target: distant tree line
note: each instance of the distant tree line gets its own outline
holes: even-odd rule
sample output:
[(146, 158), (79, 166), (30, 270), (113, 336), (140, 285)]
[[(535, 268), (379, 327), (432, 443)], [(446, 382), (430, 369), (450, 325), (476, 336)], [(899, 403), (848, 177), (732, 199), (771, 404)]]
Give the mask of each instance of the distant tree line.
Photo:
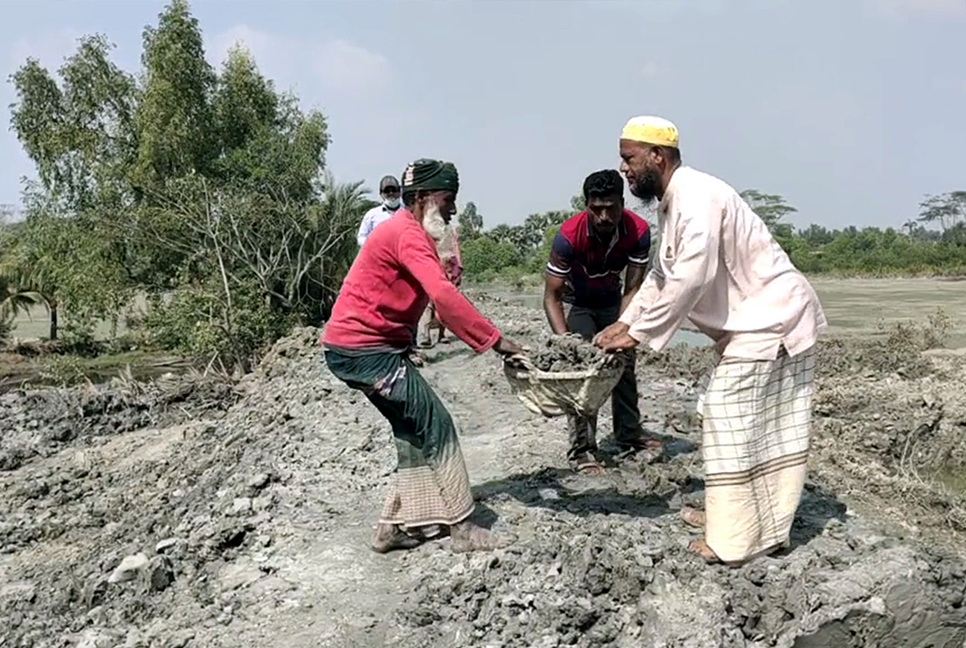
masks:
[(248, 51), (235, 47), (217, 72), (206, 62), (201, 31), (185, 0), (173, 0), (143, 33), (142, 68), (136, 76), (119, 69), (109, 58), (113, 45), (102, 35), (87, 36), (54, 74), (30, 58), (10, 77), (17, 93), (10, 125), (36, 168), (37, 180), (25, 185), (23, 222), (5, 226), (0, 241), (0, 323), (31, 306), (40, 304), (50, 312), (50, 338), (66, 337), (73, 343), (90, 342), (97, 321), (137, 323), (139, 315), (131, 310), (137, 296), (150, 304), (142, 323), (142, 340), (207, 361), (247, 370), (255, 353), (295, 323), (319, 324), (324, 320), (356, 251), (354, 233), (364, 212), (373, 205), (361, 183), (337, 184), (324, 165), (330, 137), (325, 117), (319, 112), (302, 112), (295, 96), (279, 92), (259, 71)]
[[(854, 276), (935, 275), (966, 275), (966, 190), (927, 197), (921, 204), (918, 217), (907, 221), (901, 229), (851, 226), (833, 230), (816, 224), (798, 230), (784, 219), (798, 211), (781, 196), (747, 189), (741, 195), (763, 221), (800, 270), (812, 274), (834, 274)], [(522, 225), (512, 226), (502, 224), (487, 230), (474, 202), (468, 203), (459, 217), (462, 257), (468, 279), (482, 283), (498, 281), (520, 282), (539, 278), (547, 261), (550, 243), (563, 221), (584, 208), (580, 196), (572, 198), (570, 210), (543, 212), (528, 216)]]

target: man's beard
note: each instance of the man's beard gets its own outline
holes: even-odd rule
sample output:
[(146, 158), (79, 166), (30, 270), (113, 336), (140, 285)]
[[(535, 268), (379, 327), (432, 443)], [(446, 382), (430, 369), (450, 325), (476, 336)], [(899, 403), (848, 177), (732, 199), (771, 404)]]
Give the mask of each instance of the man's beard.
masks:
[(422, 224), (423, 228), (430, 237), (438, 243), (443, 239), (446, 233), (447, 223), (443, 217), (440, 209), (438, 205), (433, 205), (424, 211)]
[(635, 177), (634, 182), (630, 184), (630, 190), (633, 195), (645, 203), (645, 205), (650, 203), (657, 199), (660, 188), (661, 179), (656, 169), (646, 169), (642, 175)]

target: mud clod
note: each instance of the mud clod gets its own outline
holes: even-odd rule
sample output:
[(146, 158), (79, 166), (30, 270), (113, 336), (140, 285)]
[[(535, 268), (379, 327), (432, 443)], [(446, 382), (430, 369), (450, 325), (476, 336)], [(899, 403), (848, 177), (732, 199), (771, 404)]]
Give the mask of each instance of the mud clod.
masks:
[(537, 349), (531, 354), (531, 360), (536, 368), (542, 371), (553, 372), (562, 372), (586, 370), (599, 365), (606, 361), (608, 355), (599, 348), (577, 336), (571, 335), (551, 336)]

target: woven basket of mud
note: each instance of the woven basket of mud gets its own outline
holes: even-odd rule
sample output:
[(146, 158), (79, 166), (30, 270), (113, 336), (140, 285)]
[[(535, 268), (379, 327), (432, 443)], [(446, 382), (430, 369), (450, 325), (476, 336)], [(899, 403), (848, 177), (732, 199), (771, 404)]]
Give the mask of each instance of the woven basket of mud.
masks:
[(605, 353), (576, 336), (554, 336), (547, 341), (544, 347), (529, 355), (516, 356), (504, 362), (504, 371), (512, 391), (529, 410), (547, 417), (554, 417), (568, 414), (593, 415), (604, 405), (620, 378), (624, 368), (623, 356)]

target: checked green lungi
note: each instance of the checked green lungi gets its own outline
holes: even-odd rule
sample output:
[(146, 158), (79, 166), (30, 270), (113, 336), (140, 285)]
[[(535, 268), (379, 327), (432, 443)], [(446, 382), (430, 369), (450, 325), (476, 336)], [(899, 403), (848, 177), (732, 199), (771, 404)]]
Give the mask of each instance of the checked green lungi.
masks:
[(328, 348), (325, 352), (325, 360), (332, 373), (350, 387), (362, 391), (391, 424), (398, 455), (398, 465), (380, 517), (380, 523), (394, 524), (409, 529), (434, 525), (454, 525), (466, 519), (474, 508), (467, 471), (460, 449), (455, 422), (431, 387), (404, 353), (388, 351), (381, 352), (339, 351)]

